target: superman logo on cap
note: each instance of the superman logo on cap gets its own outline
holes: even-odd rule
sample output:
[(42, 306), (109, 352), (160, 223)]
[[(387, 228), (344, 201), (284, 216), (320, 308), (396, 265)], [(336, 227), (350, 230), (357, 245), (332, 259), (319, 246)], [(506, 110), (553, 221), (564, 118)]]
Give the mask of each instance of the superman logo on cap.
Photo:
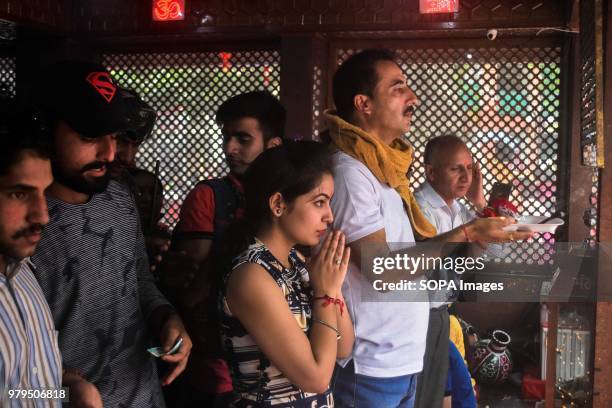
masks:
[(93, 87), (107, 102), (111, 102), (116, 92), (116, 86), (113, 82), (108, 72), (92, 72), (85, 78)]

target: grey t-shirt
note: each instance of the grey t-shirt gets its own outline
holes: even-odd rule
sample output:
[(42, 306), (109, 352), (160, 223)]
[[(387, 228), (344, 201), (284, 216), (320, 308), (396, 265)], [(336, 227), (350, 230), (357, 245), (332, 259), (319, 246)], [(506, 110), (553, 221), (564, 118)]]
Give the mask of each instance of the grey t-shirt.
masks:
[(32, 259), (36, 267), (35, 274), (48, 301), (59, 336), (59, 343), (65, 366), (80, 369), (88, 380), (99, 388), (105, 407), (164, 407), (164, 403), (154, 361), (146, 350), (150, 345), (151, 339), (147, 330), (146, 319), (155, 308), (169, 304), (156, 287), (148, 266), (143, 237), (134, 203), (127, 189), (116, 181), (111, 181), (105, 192), (95, 195), (85, 204), (69, 204), (48, 196), (50, 221)]

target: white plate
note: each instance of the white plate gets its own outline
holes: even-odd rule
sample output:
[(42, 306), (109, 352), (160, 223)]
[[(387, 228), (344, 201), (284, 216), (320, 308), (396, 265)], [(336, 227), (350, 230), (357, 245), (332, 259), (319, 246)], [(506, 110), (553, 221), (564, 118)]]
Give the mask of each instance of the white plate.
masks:
[(522, 216), (517, 219), (517, 223), (507, 226), (502, 229), (509, 232), (518, 231), (529, 231), (541, 233), (554, 233), (558, 226), (565, 224), (561, 218), (554, 218), (548, 221), (544, 224), (539, 224), (537, 223), (547, 218), (547, 216)]

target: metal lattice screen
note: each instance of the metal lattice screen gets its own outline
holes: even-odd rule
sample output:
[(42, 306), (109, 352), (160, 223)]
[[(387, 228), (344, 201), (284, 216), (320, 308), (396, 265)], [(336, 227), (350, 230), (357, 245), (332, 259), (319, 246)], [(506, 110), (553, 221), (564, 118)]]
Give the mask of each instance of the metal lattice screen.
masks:
[(589, 197), (588, 215), (585, 219), (585, 222), (589, 228), (589, 232), (584, 241), (587, 245), (594, 245), (598, 240), (599, 203), (600, 177), (600, 169), (594, 168), (591, 175), (591, 187)]
[(313, 71), (313, 75), (312, 110), (312, 114), (313, 140), (320, 140), (320, 131), (322, 124), (323, 119), (322, 94), (322, 81), (323, 73), (321, 67), (315, 64)]
[(15, 65), (16, 61), (14, 57), (0, 57), (0, 96), (4, 98), (14, 98), (16, 95), (16, 76)]
[(130, 54), (108, 54), (104, 56), (104, 63), (119, 84), (134, 90), (155, 109), (158, 115), (152, 138), (144, 142), (140, 148), (136, 159), (138, 167), (154, 171), (156, 159), (160, 161), (160, 175), (164, 189), (164, 220), (171, 228), (175, 226), (180, 208), (185, 197), (199, 180), (226, 175), (228, 171), (223, 152), (221, 131), (214, 119), (217, 108), (228, 98), (243, 92), (265, 89), (278, 97), (280, 90), (280, 57), (277, 51), (255, 51), (234, 52), (164, 53)]
[[(407, 76), (409, 85), (420, 100), (408, 139), (415, 148), (415, 162), (412, 169), (411, 182), (414, 187), (425, 180), (422, 159), (425, 145), (431, 137), (453, 133), (464, 140), (482, 169), (486, 197), (496, 181), (513, 184), (511, 199), (523, 214), (536, 215), (550, 215), (557, 210), (559, 143), (560, 71), (561, 52), (560, 48), (489, 48), (467, 49), (456, 48), (452, 49), (394, 49), (400, 67)], [(545, 234), (536, 237), (526, 245), (511, 244), (511, 255), (504, 257), (504, 262), (548, 263), (552, 261), (550, 244), (554, 243), (554, 236)], [(338, 65), (357, 50), (353, 49), (340, 49), (337, 55)]]
[(601, 56), (598, 62), (598, 53), (603, 53), (600, 42), (601, 32), (597, 32), (597, 19), (601, 17), (601, 5), (596, 6), (596, 2), (591, 0), (580, 1), (580, 56), (581, 60), (580, 83), (580, 101), (581, 143), (583, 164), (592, 167), (592, 183), (585, 222), (589, 228), (589, 235), (584, 239), (586, 243), (592, 245), (598, 240), (599, 196), (599, 171), (596, 167), (600, 164), (597, 157), (602, 154), (604, 147), (598, 139), (598, 133), (603, 133), (603, 117), (598, 117), (598, 111), (601, 111), (603, 102), (601, 92), (603, 85)]
[(597, 31), (597, 20), (600, 16), (601, 11), (592, 0), (580, 1), (580, 48), (581, 66), (580, 79), (581, 87), (580, 91), (581, 103), (581, 141), (583, 165), (597, 167), (603, 147), (598, 137), (603, 130), (603, 124), (598, 116), (599, 112), (602, 108), (601, 82), (603, 81), (602, 74), (602, 61), (598, 59), (598, 54), (602, 53), (601, 44), (601, 33)]

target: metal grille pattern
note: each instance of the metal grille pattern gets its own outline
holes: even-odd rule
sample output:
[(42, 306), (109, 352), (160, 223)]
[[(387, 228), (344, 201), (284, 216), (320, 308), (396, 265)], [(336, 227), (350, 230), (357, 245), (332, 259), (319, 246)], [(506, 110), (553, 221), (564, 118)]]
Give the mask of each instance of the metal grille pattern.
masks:
[(318, 65), (314, 65), (314, 70), (313, 83), (312, 102), (313, 106), (312, 111), (312, 130), (313, 140), (320, 141), (320, 132), (323, 118), (322, 103), (322, 69)]
[(16, 62), (14, 57), (0, 57), (0, 98), (14, 98), (16, 95), (16, 79), (15, 62)]
[(592, 184), (589, 196), (589, 204), (587, 209), (587, 213), (585, 217), (585, 222), (589, 229), (589, 235), (584, 239), (585, 244), (592, 246), (595, 245), (598, 240), (598, 230), (599, 208), (599, 199), (600, 177), (600, 169), (594, 167), (592, 170), (591, 180)]
[(16, 25), (14, 22), (5, 20), (0, 18), (0, 40), (7, 41), (14, 41), (17, 36), (16, 29)]
[(598, 108), (597, 97), (597, 92), (598, 82), (596, 72), (596, 44), (595, 19), (595, 1), (582, 1), (580, 4), (581, 25), (580, 23), (580, 45), (581, 67), (580, 79), (581, 85), (581, 137), (582, 157), (583, 165), (590, 166), (597, 166), (597, 150), (603, 148), (598, 146), (597, 135), (597, 112)]
[[(407, 76), (409, 85), (421, 102), (413, 118), (412, 129), (408, 137), (415, 149), (415, 158), (411, 178), (413, 186), (424, 182), (424, 169), (421, 163), (425, 145), (430, 138), (446, 134), (454, 134), (463, 139), (481, 166), (486, 196), (496, 181), (513, 184), (511, 200), (523, 215), (551, 215), (558, 207), (557, 196), (560, 83), (560, 48), (490, 48), (467, 49), (394, 49), (401, 68)], [(510, 255), (504, 257), (503, 262), (552, 263), (550, 246), (554, 241), (554, 236), (545, 234), (524, 245), (512, 244)], [(356, 50), (345, 49), (338, 52), (337, 59), (338, 65)]]
[(592, 246), (598, 240), (599, 171), (595, 167), (599, 165), (597, 156), (601, 156), (604, 147), (599, 145), (598, 133), (603, 131), (602, 124), (598, 124), (598, 110), (602, 109), (598, 102), (598, 87), (602, 86), (601, 80), (598, 76), (597, 62), (597, 53), (602, 51), (598, 46), (599, 37), (603, 34), (597, 32), (596, 21), (596, 12), (601, 10), (601, 4), (597, 5), (595, 0), (580, 1), (580, 45), (581, 67), (580, 78), (581, 88), (580, 92), (581, 110), (580, 114), (581, 132), (582, 164), (593, 167), (592, 178), (592, 185), (584, 221), (589, 228), (589, 233), (584, 242)]
[(153, 172), (156, 160), (160, 160), (160, 176), (164, 189), (164, 221), (172, 228), (176, 224), (180, 207), (187, 194), (199, 180), (224, 176), (228, 171), (224, 158), (220, 128), (215, 122), (215, 112), (224, 101), (233, 96), (248, 91), (265, 89), (278, 97), (280, 90), (280, 57), (277, 51), (243, 51), (239, 52), (163, 53), (133, 54), (109, 54), (104, 56), (104, 62), (120, 85), (133, 89), (156, 110), (158, 117), (152, 138), (144, 142), (140, 148), (136, 160), (139, 167)]

